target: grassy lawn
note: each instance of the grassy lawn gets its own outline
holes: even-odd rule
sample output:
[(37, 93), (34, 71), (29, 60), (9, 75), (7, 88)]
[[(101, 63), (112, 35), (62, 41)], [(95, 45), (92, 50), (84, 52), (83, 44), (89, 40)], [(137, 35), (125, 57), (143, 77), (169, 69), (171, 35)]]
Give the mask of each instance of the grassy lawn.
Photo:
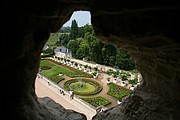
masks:
[(78, 95), (87, 96), (96, 94), (100, 92), (101, 92), (102, 88), (103, 90), (102, 85), (101, 86), (98, 82), (88, 79), (74, 78), (76, 79), (73, 79), (69, 80), (64, 83), (64, 88), (69, 91), (69, 90), (73, 90), (74, 92), (74, 94)]
[(45, 60), (41, 60), (40, 65), (41, 66), (52, 66), (50, 67), (57, 66), (55, 64), (48, 62), (50, 61)]
[(87, 74), (81, 71), (79, 71), (75, 69), (71, 69), (70, 67), (62, 66), (63, 65), (58, 66), (54, 63), (51, 62), (47, 60), (41, 60), (40, 67), (47, 66), (53, 67), (51, 69), (43, 70), (42, 69), (42, 74), (46, 77), (50, 79), (56, 83), (61, 82), (59, 81), (64, 80), (64, 78), (60, 76), (58, 76), (59, 73), (64, 74), (70, 77), (91, 77), (91, 75), (89, 74)]
[(83, 100), (87, 102), (96, 107), (101, 106), (101, 105), (105, 106), (111, 103), (111, 102), (104, 98), (100, 96), (92, 98), (80, 98)]
[(128, 95), (133, 92), (131, 91), (133, 90), (130, 90), (121, 86), (117, 85), (113, 83), (109, 83), (108, 86), (109, 86), (109, 90), (107, 94), (112, 96), (118, 99), (119, 100), (123, 98), (123, 97)]
[[(58, 76), (60, 70), (61, 71), (63, 70), (61, 68), (56, 66), (55, 64), (51, 63), (50, 62), (46, 60), (42, 60), (40, 64), (41, 67), (46, 66), (50, 66), (53, 68), (46, 70), (42, 70), (42, 74), (46, 77), (53, 81), (53, 82), (58, 83), (63, 80), (64, 80), (64, 78), (60, 76)], [(66, 70), (65, 72), (67, 72)]]
[[(56, 66), (61, 68), (61, 71), (58, 72), (62, 72), (60, 73), (65, 74), (70, 77), (74, 78), (75, 77), (86, 77), (91, 78), (92, 76), (93, 75), (84, 72), (71, 67), (64, 65), (62, 65), (62, 64), (52, 60), (45, 60), (48, 62), (52, 64), (56, 65)], [(58, 65), (60, 66), (57, 66)]]
[(59, 39), (60, 33), (51, 33), (49, 38), (46, 43), (48, 45), (53, 46), (58, 40), (59, 42)]
[(63, 74), (71, 74), (71, 72), (65, 69), (61, 69), (63, 68), (56, 66), (51, 69), (47, 70), (42, 70), (42, 73), (48, 77), (50, 77), (56, 75), (57, 75), (61, 72)]
[(95, 86), (92, 85), (88, 83), (82, 82), (78, 81), (80, 82), (71, 83), (69, 87), (74, 91), (77, 92), (86, 93), (87, 92), (91, 92), (96, 90)]
[(64, 78), (60, 76), (58, 76), (59, 72), (59, 70), (62, 70), (60, 68), (55, 66), (55, 67), (52, 68), (47, 70), (42, 70), (42, 73), (43, 75), (56, 83), (60, 82), (60, 81), (64, 80)]

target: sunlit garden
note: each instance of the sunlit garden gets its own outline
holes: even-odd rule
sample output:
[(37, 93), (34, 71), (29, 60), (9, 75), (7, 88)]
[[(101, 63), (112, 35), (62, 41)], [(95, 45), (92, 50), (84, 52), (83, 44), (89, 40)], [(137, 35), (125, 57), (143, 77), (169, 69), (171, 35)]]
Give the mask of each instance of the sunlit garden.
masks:
[[(103, 89), (102, 85), (94, 79), (92, 79), (93, 75), (93, 72), (90, 74), (81, 70), (77, 69), (53, 60), (51, 59), (42, 59), (40, 63), (40, 68), (42, 71), (42, 75), (49, 79), (55, 83), (57, 84), (65, 79), (63, 76), (65, 75), (71, 78), (72, 79), (67, 79), (66, 80), (63, 84), (64, 89), (66, 89), (68, 91), (73, 91), (75, 95), (78, 95), (81, 99), (94, 106), (95, 107), (102, 106), (100, 105), (106, 106), (112, 103), (110, 101), (102, 96), (98, 96), (92, 97), (91, 96), (95, 95), (101, 92)], [(111, 96), (118, 100), (120, 100), (124, 97), (127, 96), (132, 93), (132, 90), (126, 88), (116, 84), (109, 82), (111, 83), (107, 83), (109, 90), (107, 93), (107, 95)], [(117, 72), (109, 71), (110, 72), (106, 74), (113, 74), (115, 77)], [(129, 80), (129, 83), (133, 85), (137, 80), (134, 83), (134, 80)], [(124, 80), (124, 76), (125, 72), (122, 76), (122, 80)], [(88, 96), (90, 97), (85, 97)]]
[(113, 83), (109, 83), (108, 86), (109, 86), (109, 90), (107, 94), (111, 95), (113, 97), (118, 99), (119, 100), (120, 100), (124, 97), (130, 94), (131, 92), (132, 94), (132, 90), (126, 88), (115, 84)]
[(59, 65), (48, 60), (42, 60), (40, 64), (40, 68), (42, 69), (42, 74), (49, 79), (56, 83), (58, 83), (63, 80), (65, 79), (61, 76), (59, 76), (59, 74), (63, 74), (73, 78), (74, 77), (92, 77), (92, 75), (86, 73), (72, 68), (62, 65), (59, 64)]
[(74, 91), (75, 94), (80, 95), (86, 96), (91, 95), (97, 94), (98, 93), (103, 89), (101, 85), (97, 82), (92, 80), (86, 79), (76, 78), (78, 79), (75, 79), (69, 80), (65, 82), (64, 87), (66, 90), (70, 90)]
[(111, 102), (108, 100), (100, 96), (92, 98), (80, 98), (92, 105), (96, 107), (103, 105), (104, 106), (109, 105)]

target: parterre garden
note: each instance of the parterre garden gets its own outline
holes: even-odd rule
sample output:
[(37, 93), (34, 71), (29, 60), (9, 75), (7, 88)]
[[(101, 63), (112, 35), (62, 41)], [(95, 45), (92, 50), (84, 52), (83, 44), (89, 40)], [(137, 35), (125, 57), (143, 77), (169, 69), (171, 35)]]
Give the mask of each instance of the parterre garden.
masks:
[(124, 97), (132, 93), (132, 90), (126, 88), (115, 84), (113, 83), (109, 83), (108, 85), (110, 89), (109, 90), (107, 94), (108, 94), (118, 99), (119, 100), (120, 100)]
[[(69, 66), (61, 65), (59, 63), (59, 67), (56, 63), (51, 62), (53, 61), (46, 60), (42, 60), (40, 64), (40, 67), (42, 70), (42, 74), (49, 79), (56, 83), (58, 83), (63, 80), (64, 80), (64, 78), (58, 75), (60, 74), (60, 73), (68, 76), (73, 78), (76, 77), (89, 77), (89, 78), (93, 76), (91, 75), (86, 73), (75, 69), (73, 68), (67, 67)], [(43, 69), (44, 68), (50, 68), (48, 69)]]
[[(97, 94), (103, 90), (102, 85), (101, 85), (97, 82), (93, 80), (87, 79), (82, 79), (82, 77), (91, 78), (92, 76), (92, 75), (68, 66), (60, 64), (60, 63), (50, 60), (46, 59), (48, 60), (41, 60), (40, 67), (42, 71), (42, 75), (43, 75), (57, 84), (61, 81), (64, 80), (63, 76), (59, 76), (59, 74), (63, 74), (75, 79), (73, 79), (69, 80), (64, 83), (64, 88), (67, 90), (73, 90), (73, 92), (77, 95), (84, 96), (84, 97), (81, 97), (81, 99), (96, 107), (101, 106), (101, 105), (105, 106), (111, 103), (110, 101), (106, 99), (101, 96), (89, 98), (86, 98), (85, 96), (89, 96), (92, 95)], [(108, 83), (110, 84), (106, 84), (109, 86), (109, 90), (107, 94), (119, 100), (123, 98), (125, 96), (129, 95), (133, 91), (128, 89), (112, 83)]]

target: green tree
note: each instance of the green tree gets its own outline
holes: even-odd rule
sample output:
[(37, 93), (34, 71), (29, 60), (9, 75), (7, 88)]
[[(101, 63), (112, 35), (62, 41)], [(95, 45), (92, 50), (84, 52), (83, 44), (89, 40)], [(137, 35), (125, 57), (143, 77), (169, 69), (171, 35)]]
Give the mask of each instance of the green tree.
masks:
[(114, 56), (110, 56), (109, 59), (109, 63), (107, 63), (111, 66), (114, 66), (115, 65), (116, 57)]
[(96, 40), (92, 42), (91, 46), (91, 50), (92, 54), (91, 55), (92, 61), (93, 61), (99, 64), (103, 64), (103, 60), (102, 51), (103, 43), (98, 40)]
[(85, 33), (84, 26), (80, 27), (78, 29), (78, 38), (84, 38)]
[(70, 33), (70, 37), (73, 41), (74, 40), (77, 38), (78, 34), (78, 25), (76, 20), (74, 20), (76, 19), (72, 20)]
[[(109, 65), (110, 65), (110, 58), (111, 58), (111, 63), (116, 63), (114, 61), (115, 61), (115, 60), (113, 56), (116, 56), (116, 48), (114, 46), (110, 45), (104, 44), (104, 47), (102, 48), (103, 62), (104, 64)], [(113, 62), (112, 60), (114, 60)]]
[(84, 24), (84, 30), (86, 34), (88, 32), (92, 34), (94, 33), (94, 29), (93, 29), (92, 25), (86, 24), (85, 26)]
[(131, 70), (135, 69), (135, 65), (134, 61), (130, 56), (126, 50), (122, 49), (118, 48), (120, 49), (117, 49), (116, 60), (115, 64), (117, 65), (115, 66), (118, 66), (122, 69), (127, 70)]
[(70, 40), (67, 45), (67, 48), (72, 52), (72, 56), (75, 57), (76, 57), (76, 52), (79, 47), (79, 45), (76, 40)]
[(80, 59), (87, 58), (89, 57), (89, 44), (86, 42), (81, 42), (81, 43), (76, 53), (76, 57)]
[(70, 31), (70, 27), (68, 26), (66, 27), (64, 27), (60, 28), (59, 32), (64, 33), (69, 33)]
[(57, 41), (56, 44), (58, 46), (67, 46), (68, 42), (69, 42), (70, 38), (69, 34), (65, 33), (62, 33), (59, 38), (60, 41)]

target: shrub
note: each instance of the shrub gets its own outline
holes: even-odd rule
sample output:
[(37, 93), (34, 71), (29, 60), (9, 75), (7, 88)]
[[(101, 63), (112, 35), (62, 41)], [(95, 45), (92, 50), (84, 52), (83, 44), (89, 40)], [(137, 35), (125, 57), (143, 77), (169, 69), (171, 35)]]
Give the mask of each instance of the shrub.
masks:
[(53, 68), (50, 66), (41, 66), (42, 71), (43, 70), (47, 70)]
[(64, 78), (60, 76), (56, 76), (58, 75), (51, 77), (50, 79), (57, 84), (61, 81), (65, 79), (66, 78)]
[(113, 83), (109, 83), (108, 86), (109, 88), (108, 95), (110, 95), (118, 99), (118, 100), (123, 98), (123, 97), (128, 95), (132, 93), (132, 90), (130, 90), (121, 86), (117, 85)]
[(133, 78), (135, 79), (127, 81), (130, 82), (128, 83), (134, 85), (138, 83), (138, 78)]
[(101, 105), (105, 106), (111, 103), (111, 102), (104, 98), (100, 96), (92, 98), (80, 98), (83, 100), (96, 107), (101, 106)]

